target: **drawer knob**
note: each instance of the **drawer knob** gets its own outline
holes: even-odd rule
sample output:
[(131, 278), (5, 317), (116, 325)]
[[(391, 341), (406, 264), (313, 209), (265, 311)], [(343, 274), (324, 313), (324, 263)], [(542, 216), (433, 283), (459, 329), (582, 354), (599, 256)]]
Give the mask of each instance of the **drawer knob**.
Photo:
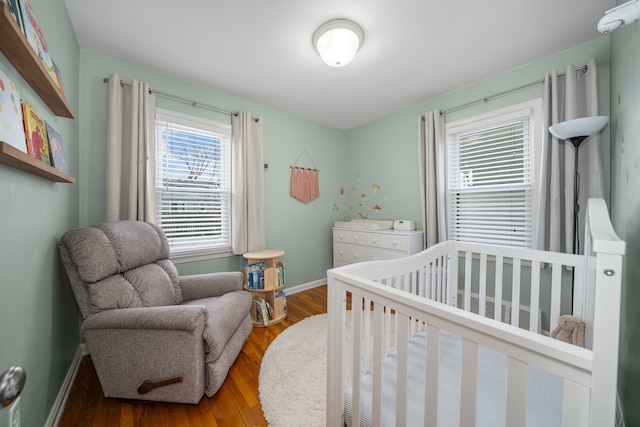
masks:
[(344, 253), (341, 249), (339, 253), (341, 255), (343, 255)]
[(377, 243), (377, 238), (374, 238), (373, 241), (374, 244)]
[(354, 236), (353, 240), (356, 241), (358, 240), (358, 236)]
[(393, 246), (397, 246), (398, 244), (398, 242), (397, 241), (393, 241)]
[(355, 260), (356, 258), (357, 260), (359, 256), (356, 252), (354, 255)]

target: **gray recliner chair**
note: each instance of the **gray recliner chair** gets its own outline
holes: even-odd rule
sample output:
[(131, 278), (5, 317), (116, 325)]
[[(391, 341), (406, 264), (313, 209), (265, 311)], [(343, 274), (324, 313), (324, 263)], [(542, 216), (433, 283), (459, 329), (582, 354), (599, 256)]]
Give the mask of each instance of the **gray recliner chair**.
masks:
[(179, 277), (174, 265), (169, 259), (169, 246), (162, 229), (155, 224), (133, 221), (114, 221), (66, 232), (60, 239), (58, 248), (83, 318), (82, 330), (104, 394), (110, 397), (198, 404), (204, 393), (210, 397), (218, 391), (253, 327), (249, 312), (252, 305), (251, 295), (243, 289), (243, 274), (239, 272), (213, 273)]

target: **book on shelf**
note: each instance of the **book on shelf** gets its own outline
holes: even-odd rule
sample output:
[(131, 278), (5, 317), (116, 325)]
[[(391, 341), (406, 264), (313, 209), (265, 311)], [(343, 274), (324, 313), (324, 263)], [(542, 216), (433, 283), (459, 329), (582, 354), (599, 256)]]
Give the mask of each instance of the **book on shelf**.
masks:
[(279, 287), (285, 286), (285, 271), (283, 262), (279, 261), (278, 261), (276, 265), (276, 270), (277, 282)]
[(255, 308), (256, 320), (257, 322), (261, 323), (266, 326), (270, 320), (268, 313), (267, 303), (261, 296), (254, 295), (253, 298)]
[(288, 308), (286, 299), (286, 295), (284, 291), (280, 291), (275, 294), (274, 306), (276, 315), (281, 315), (288, 312)]
[(267, 301), (265, 301), (267, 316), (269, 321), (273, 320), (275, 317), (273, 308), (269, 302)]
[(66, 160), (63, 149), (63, 144), (61, 135), (47, 122), (45, 122), (47, 133), (47, 137), (49, 145), (49, 154), (51, 166), (65, 173), (68, 173), (68, 168)]
[(54, 81), (58, 87), (60, 92), (63, 96), (65, 96), (65, 92), (64, 90), (62, 77), (62, 73), (56, 63), (52, 60), (53, 65), (54, 69), (55, 75)]
[(49, 149), (45, 122), (39, 114), (27, 103), (23, 101), (22, 105), (24, 129), (25, 130), (26, 138), (27, 152), (33, 157), (40, 160), (45, 163), (50, 165)]
[(55, 68), (47, 46), (46, 41), (42, 32), (33, 13), (31, 6), (27, 0), (19, 0), (20, 7), (20, 11), (22, 18), (24, 32), (27, 40), (38, 57), (39, 57), (43, 64), (45, 69), (57, 86), (60, 87), (60, 84), (56, 76)]
[(7, 0), (9, 11), (11, 15), (16, 22), (21, 31), (24, 33), (24, 28), (22, 18), (20, 0)]
[(0, 141), (3, 141), (23, 152), (27, 154), (27, 149), (23, 124), (23, 114), (19, 95), (15, 84), (6, 75), (1, 69), (0, 71)]
[(253, 289), (257, 290), (260, 289), (264, 289), (264, 273), (266, 266), (264, 262), (259, 262), (255, 263), (247, 264), (247, 283), (248, 289)]

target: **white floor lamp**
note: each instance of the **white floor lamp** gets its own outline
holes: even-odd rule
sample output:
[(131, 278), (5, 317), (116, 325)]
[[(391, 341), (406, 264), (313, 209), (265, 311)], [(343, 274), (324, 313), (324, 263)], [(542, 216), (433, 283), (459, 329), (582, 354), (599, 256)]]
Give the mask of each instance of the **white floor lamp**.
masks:
[(574, 165), (574, 193), (573, 216), (573, 254), (579, 253), (578, 234), (578, 213), (580, 208), (578, 203), (579, 185), (578, 158), (579, 146), (588, 137), (600, 131), (605, 127), (609, 120), (609, 116), (593, 116), (570, 120), (558, 123), (549, 127), (549, 132), (555, 137), (572, 143), (575, 148), (574, 152), (575, 156)]

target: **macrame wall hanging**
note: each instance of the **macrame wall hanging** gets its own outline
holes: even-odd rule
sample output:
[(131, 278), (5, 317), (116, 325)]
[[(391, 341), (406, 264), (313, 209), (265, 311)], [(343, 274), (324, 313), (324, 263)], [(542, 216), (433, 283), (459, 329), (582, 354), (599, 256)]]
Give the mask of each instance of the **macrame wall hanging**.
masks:
[[(291, 172), (290, 195), (294, 198), (305, 203), (312, 201), (319, 197), (319, 171), (308, 153), (306, 148), (298, 157), (291, 167)], [(305, 153), (315, 168), (300, 167), (295, 165), (303, 154)]]

